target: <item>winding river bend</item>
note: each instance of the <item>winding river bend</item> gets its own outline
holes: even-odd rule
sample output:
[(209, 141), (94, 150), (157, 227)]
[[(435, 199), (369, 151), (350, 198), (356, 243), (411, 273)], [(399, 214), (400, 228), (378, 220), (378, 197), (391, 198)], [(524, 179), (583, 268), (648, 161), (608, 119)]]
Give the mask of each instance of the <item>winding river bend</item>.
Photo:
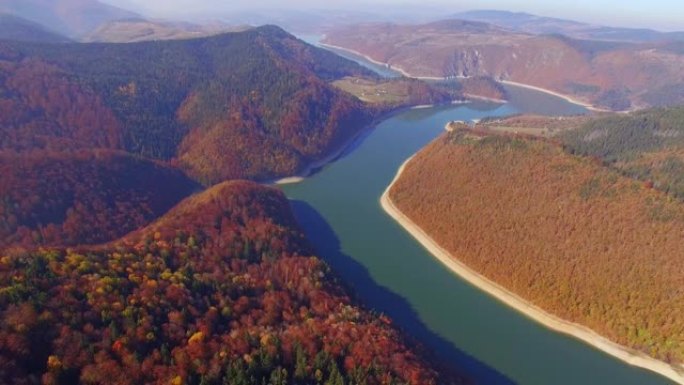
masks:
[(583, 110), (561, 99), (534, 91), (511, 88), (511, 102), (504, 105), (482, 103), (411, 110), (392, 116), (378, 125), (348, 153), (313, 176), (300, 183), (283, 187), (302, 226), (320, 254), (364, 304), (390, 316), (398, 326), (436, 352), (438, 359), (462, 369), (479, 384), (568, 385), (664, 385), (673, 383), (660, 375), (631, 366), (570, 337), (551, 331), (509, 308), (451, 273), (386, 214), (379, 205), (379, 198), (405, 160), (440, 134), (446, 122), (452, 120), (467, 120), (525, 112), (552, 114), (575, 114)]

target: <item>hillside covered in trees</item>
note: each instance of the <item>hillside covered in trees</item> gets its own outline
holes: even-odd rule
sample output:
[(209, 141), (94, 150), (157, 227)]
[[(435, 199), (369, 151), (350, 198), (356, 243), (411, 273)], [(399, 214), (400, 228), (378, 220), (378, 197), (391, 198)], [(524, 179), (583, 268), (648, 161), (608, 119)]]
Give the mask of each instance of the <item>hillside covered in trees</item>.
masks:
[(560, 137), (570, 151), (581, 155), (596, 157), (623, 174), (643, 181), (684, 201), (684, 107), (648, 110), (622, 116), (612, 116), (590, 120), (574, 130), (569, 130)]
[[(397, 105), (370, 106), (330, 84), (344, 76), (376, 80), (373, 74), (354, 63), (305, 44), (273, 25), (200, 39), (126, 44), (24, 43), (0, 41), (0, 325), (0, 384), (113, 384), (230, 385), (267, 384), (456, 384), (464, 381), (430, 362), (430, 356), (392, 326), (390, 319), (357, 306), (323, 261), (317, 258), (295, 222), (286, 197), (277, 190), (244, 181), (225, 181), (240, 178), (263, 180), (295, 174), (311, 162), (326, 157), (352, 139), (378, 115)], [(431, 98), (432, 89), (412, 81), (417, 90)]]
[(121, 149), (134, 154), (156, 159), (173, 161), (195, 179), (206, 185), (233, 178), (266, 179), (295, 174), (308, 163), (324, 157), (354, 136), (371, 121), (375, 113), (357, 99), (331, 86), (329, 82), (344, 76), (374, 76), (367, 70), (329, 52), (307, 45), (273, 25), (201, 39), (120, 44), (49, 44), (0, 42), (0, 118), (2, 122), (1, 147), (19, 150), (42, 148), (76, 149), (93, 148)]
[(683, 299), (684, 261), (681, 254), (684, 249), (684, 204), (643, 182), (622, 175), (592, 158), (571, 155), (560, 145), (549, 140), (460, 129), (442, 136), (416, 155), (390, 191), (390, 197), (397, 207), (456, 258), (487, 278), (545, 310), (564, 319), (581, 324), (618, 343), (671, 363), (684, 363), (684, 303)]
[(43, 249), (27, 253), (6, 254), (0, 258), (0, 381), (4, 384), (189, 384), (332, 384), (446, 384), (461, 383), (446, 372), (438, 374), (428, 360), (393, 327), (389, 320), (356, 306), (321, 260), (313, 256), (290, 211), (288, 201), (280, 191), (248, 182), (225, 182), (184, 201), (151, 226), (110, 244), (94, 247)]
[(11, 14), (6, 14), (0, 11), (0, 40), (30, 41), (39, 42), (47, 42), (62, 43), (69, 42), (69, 39), (54, 32), (48, 30), (41, 25)]
[(21, 247), (93, 244), (116, 239), (147, 224), (165, 213), (177, 203), (200, 187), (179, 170), (160, 163), (109, 150), (97, 150), (71, 153), (40, 151), (22, 153), (0, 152), (0, 250), (6, 247)]

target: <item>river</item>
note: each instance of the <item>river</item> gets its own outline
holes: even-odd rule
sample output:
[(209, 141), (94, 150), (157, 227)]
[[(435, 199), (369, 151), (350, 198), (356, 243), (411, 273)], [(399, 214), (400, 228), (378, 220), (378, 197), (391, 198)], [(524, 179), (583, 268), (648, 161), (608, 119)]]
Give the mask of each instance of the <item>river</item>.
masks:
[(376, 126), (370, 133), (339, 159), (303, 182), (281, 187), (291, 200), (297, 218), (319, 253), (365, 305), (390, 316), (397, 325), (436, 353), (439, 359), (462, 370), (479, 384), (564, 385), (656, 385), (674, 384), (660, 375), (631, 366), (570, 337), (549, 330), (499, 302), (451, 273), (386, 214), (379, 205), (379, 198), (405, 160), (443, 132), (445, 123), (451, 120), (468, 120), (526, 112), (549, 114), (574, 114), (582, 112), (582, 108), (555, 97), (531, 90), (510, 88), (511, 101), (504, 105), (478, 103), (409, 110), (390, 117)]

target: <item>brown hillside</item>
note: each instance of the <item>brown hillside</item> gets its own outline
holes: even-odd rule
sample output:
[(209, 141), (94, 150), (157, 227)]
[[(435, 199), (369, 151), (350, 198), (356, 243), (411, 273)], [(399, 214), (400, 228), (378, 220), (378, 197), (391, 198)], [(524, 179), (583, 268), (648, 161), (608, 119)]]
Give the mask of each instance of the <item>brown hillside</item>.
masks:
[(124, 153), (101, 150), (70, 153), (56, 153), (41, 151), (22, 153), (0, 152), (0, 245), (0, 249), (11, 246), (72, 246), (86, 244), (94, 244), (116, 239), (147, 224), (160, 216), (199, 187), (179, 170), (159, 163), (131, 156)]
[(129, 385), (138, 384), (316, 384), (455, 384), (446, 372), (440, 376), (386, 319), (356, 306), (339, 285), (325, 264), (310, 254), (290, 212), (288, 200), (280, 191), (248, 182), (227, 182), (188, 199), (151, 227), (114, 244), (92, 248), (42, 251), (0, 259), (0, 383), (11, 385), (22, 385), (37, 382), (50, 385), (95, 384)]
[(0, 60), (0, 149), (10, 149), (18, 151), (41, 149), (57, 151), (96, 148), (118, 149), (123, 147), (123, 134), (121, 124), (111, 109), (105, 106), (102, 98), (70, 78), (69, 74), (57, 67), (37, 58), (26, 58), (22, 60), (16, 53), (0, 53), (12, 60)]
[(659, 359), (681, 363), (684, 359), (684, 236), (684, 206), (678, 201), (637, 181), (620, 176), (590, 160), (569, 155), (558, 146), (544, 141), (508, 136), (487, 136), (459, 130), (442, 136), (417, 155), (391, 190), (391, 198), (399, 208), (455, 257), (486, 277), (559, 317), (587, 326), (614, 341), (639, 350)]
[(198, 181), (208, 185), (235, 178), (265, 180), (297, 174), (309, 164), (325, 158), (350, 140), (371, 122), (377, 111), (370, 109), (354, 97), (334, 88), (329, 82), (347, 76), (373, 77), (371, 72), (330, 52), (308, 45), (275, 26), (266, 26), (243, 31), (196, 39), (157, 41), (123, 44), (44, 44), (0, 41), (0, 147), (18, 150), (34, 149), (67, 150), (100, 148), (121, 149), (129, 153), (160, 160), (172, 160)]

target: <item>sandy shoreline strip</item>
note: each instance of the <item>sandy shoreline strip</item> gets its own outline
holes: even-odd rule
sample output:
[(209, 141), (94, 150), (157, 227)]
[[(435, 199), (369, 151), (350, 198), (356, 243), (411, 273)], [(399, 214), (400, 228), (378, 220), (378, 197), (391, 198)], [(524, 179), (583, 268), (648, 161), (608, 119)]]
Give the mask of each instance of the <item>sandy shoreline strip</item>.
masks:
[(323, 158), (306, 165), (306, 167), (296, 175), (281, 178), (265, 183), (276, 185), (281, 185), (301, 183), (303, 181), (308, 177), (312, 176), (315, 170), (319, 169), (335, 161), (347, 151), (355, 146), (360, 141), (367, 136), (378, 123), (377, 119), (344, 142), (335, 150)]
[(416, 106), (405, 106), (389, 110), (376, 117), (365, 127), (345, 141), (327, 155), (320, 159), (307, 164), (304, 168), (295, 175), (271, 179), (259, 183), (274, 185), (283, 185), (300, 183), (313, 175), (320, 169), (334, 162), (344, 155), (347, 151), (351, 151), (369, 135), (370, 135), (377, 125), (392, 116), (406, 110), (426, 108), (434, 107), (434, 105), (420, 105)]
[(500, 104), (504, 104), (508, 103), (508, 100), (502, 99), (493, 98), (482, 96), (466, 93), (462, 95), (469, 99), (471, 99), (488, 102)]
[(436, 258), (454, 273), (474, 286), (494, 297), (508, 306), (518, 311), (526, 316), (552, 330), (572, 336), (606, 353), (631, 365), (653, 371), (679, 384), (684, 384), (684, 366), (674, 366), (650, 357), (641, 352), (628, 348), (613, 342), (584, 326), (564, 320), (551, 314), (532, 304), (475, 271), (456, 259), (395, 206), (389, 197), (389, 191), (399, 178), (407, 165), (412, 160), (412, 155), (399, 169), (394, 179), (384, 192), (380, 200), (383, 210), (415, 238), (425, 248)]
[(547, 89), (527, 84), (521, 83), (516, 82), (508, 80), (499, 80), (499, 82), (505, 84), (533, 90), (549, 94), (558, 97), (567, 101), (573, 104), (579, 105), (588, 109), (589, 110), (597, 112), (612, 112), (611, 110), (603, 109), (590, 104), (579, 100), (567, 95), (563, 94)]
[(330, 44), (319, 42), (319, 46), (330, 48), (347, 52), (353, 54), (362, 58), (374, 64), (385, 67), (390, 70), (392, 70), (401, 74), (406, 77), (411, 78), (422, 80), (443, 80), (443, 77), (419, 76), (415, 76), (409, 73), (403, 69), (399, 67), (391, 66), (387, 63), (381, 62), (374, 59), (360, 52), (347, 48)]

